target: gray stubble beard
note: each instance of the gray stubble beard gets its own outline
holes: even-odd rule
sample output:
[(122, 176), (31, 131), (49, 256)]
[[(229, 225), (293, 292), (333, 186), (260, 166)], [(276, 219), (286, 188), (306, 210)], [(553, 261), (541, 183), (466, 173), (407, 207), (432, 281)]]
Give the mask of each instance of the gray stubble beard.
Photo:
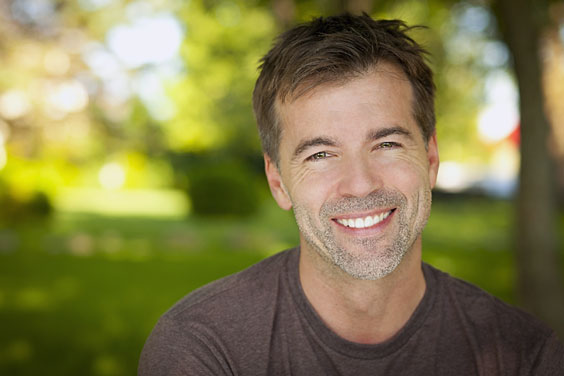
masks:
[[(315, 225), (314, 217), (305, 208), (294, 204), (294, 213), (300, 232), (308, 244), (325, 260), (354, 278), (362, 280), (375, 280), (383, 278), (393, 272), (399, 265), (405, 256), (412, 248), (415, 241), (420, 235), (429, 217), (431, 204), (431, 190), (425, 190), (422, 197), (416, 192), (412, 198), (415, 208), (410, 213), (408, 209), (408, 200), (404, 195), (396, 191), (380, 190), (362, 198), (351, 197), (325, 203), (321, 208), (319, 216), (321, 223), (321, 228)], [(397, 223), (398, 231), (391, 244), (381, 251), (377, 249), (381, 240), (376, 238), (369, 238), (353, 239), (355, 245), (363, 250), (360, 254), (351, 252), (337, 243), (330, 218), (334, 217), (341, 213), (348, 213), (356, 211), (365, 211), (389, 207), (397, 207), (394, 215), (398, 215)], [(423, 211), (422, 216), (417, 220), (417, 214)], [(409, 223), (414, 223), (411, 229)]]

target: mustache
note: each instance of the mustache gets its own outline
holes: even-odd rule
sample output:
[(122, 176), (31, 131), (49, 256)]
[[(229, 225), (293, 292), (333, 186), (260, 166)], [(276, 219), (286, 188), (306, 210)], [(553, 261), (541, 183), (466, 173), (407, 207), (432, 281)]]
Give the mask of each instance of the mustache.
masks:
[(387, 190), (377, 190), (379, 191), (374, 191), (364, 197), (343, 197), (338, 199), (338, 200), (325, 202), (322, 206), (320, 212), (321, 217), (331, 217), (344, 214), (347, 214), (351, 212), (368, 211), (384, 208), (397, 207), (405, 205), (408, 199), (401, 193), (397, 191)]

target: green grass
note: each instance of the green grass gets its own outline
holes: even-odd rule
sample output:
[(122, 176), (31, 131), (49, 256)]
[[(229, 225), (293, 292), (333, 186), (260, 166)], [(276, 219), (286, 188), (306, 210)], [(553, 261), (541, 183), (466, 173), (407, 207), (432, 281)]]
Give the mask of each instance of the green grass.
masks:
[(513, 226), (513, 209), (510, 202), (504, 201), (494, 201), (477, 198), (463, 199), (452, 199), (434, 202), (432, 214), (423, 236), (423, 259), (433, 265), (458, 277), (473, 283), (508, 302), (514, 303), (515, 299), (513, 287), (515, 279), (513, 258), (511, 250)]
[(173, 303), (189, 291), (204, 283), (241, 269), (259, 260), (260, 256), (256, 253), (195, 252), (175, 257), (150, 257), (142, 260), (111, 258), (103, 256), (79, 257), (67, 254), (12, 254), (3, 256), (0, 268), (2, 295), (0, 318), (1, 341), (0, 348), (0, 373), (4, 375), (37, 375), (41, 374), (64, 375), (104, 375), (133, 374), (142, 344), (160, 314)]
[[(297, 232), (291, 216), (269, 204), (255, 218), (204, 220), (157, 217), (110, 217), (81, 213), (58, 213), (47, 223), (28, 223), (15, 229), (0, 229), (0, 375), (135, 375), (139, 353), (146, 338), (158, 317), (176, 301), (190, 291), (210, 281), (242, 269), (273, 253), (298, 243)], [(511, 239), (511, 207), (509, 203), (484, 200), (435, 201), (432, 216), (424, 235), (424, 259), (454, 275), (462, 277), (509, 301), (513, 301), (513, 264), (510, 251)]]

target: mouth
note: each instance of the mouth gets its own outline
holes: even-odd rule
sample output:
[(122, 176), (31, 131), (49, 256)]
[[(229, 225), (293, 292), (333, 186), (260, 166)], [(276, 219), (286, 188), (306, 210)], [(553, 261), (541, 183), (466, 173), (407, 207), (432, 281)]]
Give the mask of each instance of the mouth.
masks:
[(334, 218), (333, 220), (343, 226), (348, 228), (363, 229), (372, 227), (377, 225), (389, 217), (396, 209), (395, 208), (378, 214), (358, 217), (342, 218)]

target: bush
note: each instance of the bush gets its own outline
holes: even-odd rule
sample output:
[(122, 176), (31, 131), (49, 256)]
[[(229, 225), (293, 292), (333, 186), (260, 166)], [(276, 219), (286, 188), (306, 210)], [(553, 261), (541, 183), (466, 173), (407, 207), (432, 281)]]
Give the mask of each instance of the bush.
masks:
[(43, 192), (34, 192), (30, 197), (25, 199), (17, 198), (7, 193), (0, 195), (0, 206), (2, 209), (0, 212), (0, 222), (10, 225), (30, 220), (45, 219), (49, 217), (53, 210), (49, 197)]
[(191, 169), (188, 173), (189, 185), (188, 192), (191, 200), (194, 213), (201, 216), (249, 216), (256, 213), (262, 198), (257, 182), (258, 177), (243, 163), (236, 161), (215, 161), (203, 163)]

